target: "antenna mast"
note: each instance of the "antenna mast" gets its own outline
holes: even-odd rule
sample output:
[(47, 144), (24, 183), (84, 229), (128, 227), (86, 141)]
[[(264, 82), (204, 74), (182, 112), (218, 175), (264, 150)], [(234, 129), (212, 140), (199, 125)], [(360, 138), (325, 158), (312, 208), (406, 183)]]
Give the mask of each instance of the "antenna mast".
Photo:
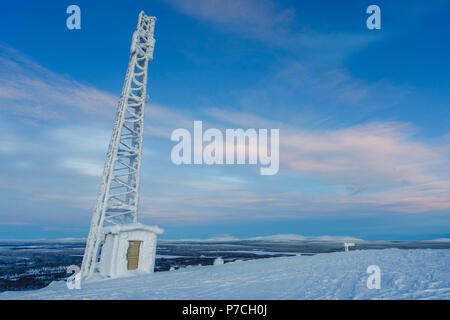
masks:
[(144, 123), (144, 106), (148, 99), (146, 92), (148, 61), (153, 59), (153, 55), (155, 40), (153, 36), (156, 17), (146, 16), (142, 10), (139, 16), (137, 28), (132, 38), (129, 63), (124, 84), (118, 105), (112, 136), (110, 142), (96, 204), (95, 210), (92, 217), (89, 234), (83, 259), (81, 270), (82, 279), (89, 278), (94, 273), (99, 257), (100, 246), (103, 240), (101, 230), (104, 226), (120, 224), (137, 223), (138, 196)]

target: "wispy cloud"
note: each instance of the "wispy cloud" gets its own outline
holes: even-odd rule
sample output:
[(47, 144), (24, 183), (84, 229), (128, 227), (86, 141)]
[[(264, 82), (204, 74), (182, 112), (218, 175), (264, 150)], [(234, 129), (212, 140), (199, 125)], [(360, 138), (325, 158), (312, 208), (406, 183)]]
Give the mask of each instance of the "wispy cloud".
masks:
[(275, 42), (280, 38), (280, 34), (288, 34), (294, 22), (295, 12), (291, 9), (284, 9), (277, 7), (271, 0), (196, 0), (192, 1), (174, 0), (164, 0), (168, 3), (185, 14), (204, 20), (218, 24), (227, 29), (245, 35)]
[(0, 111), (13, 116), (43, 120), (73, 120), (74, 117), (79, 118), (81, 114), (87, 115), (112, 114), (118, 102), (116, 96), (99, 90), (92, 86), (87, 85), (55, 73), (37, 64), (19, 52), (9, 47), (0, 46)]
[(0, 220), (0, 225), (4, 225), (9, 226), (7, 225), (14, 226), (21, 226), (29, 224), (30, 223), (24, 222), (15, 222), (17, 221), (11, 222), (1, 222)]
[(87, 196), (79, 196), (64, 194), (38, 194), (32, 197), (32, 201), (51, 202), (55, 202), (60, 201), (68, 203), (76, 208), (80, 208), (88, 210), (93, 210), (95, 201), (95, 195)]
[(103, 170), (103, 165), (102, 163), (89, 158), (67, 158), (69, 159), (64, 159), (60, 162), (62, 167), (70, 170), (74, 170), (81, 174), (96, 177), (100, 177)]
[(172, 108), (152, 103), (146, 108), (146, 116), (148, 125), (145, 128), (145, 134), (150, 135), (161, 138), (170, 139), (171, 134), (173, 130), (177, 128), (188, 127), (192, 125), (192, 121), (195, 119), (192, 112), (180, 111), (174, 108)]
[(433, 171), (435, 165), (449, 165), (445, 154), (441, 154), (437, 149), (414, 140), (411, 126), (399, 123), (383, 122), (375, 122), (343, 129), (314, 132), (300, 132), (285, 136), (280, 143), (285, 147), (284, 160), (287, 165), (297, 172), (314, 173), (328, 179), (336, 178), (340, 181), (370, 181), (374, 184), (407, 184), (421, 182), (425, 182), (436, 178), (428, 172)]
[[(321, 208), (330, 206), (333, 201), (346, 206), (371, 205), (381, 210), (406, 213), (415, 213), (449, 209), (450, 189), (450, 155), (445, 146), (445, 139), (441, 139), (439, 144), (434, 140), (426, 142), (416, 137), (417, 129), (411, 124), (396, 122), (373, 122), (336, 129), (302, 129), (286, 124), (282, 124), (241, 112), (237, 113), (209, 110), (210, 115), (215, 112), (215, 118), (238, 125), (256, 126), (280, 128), (280, 174), (297, 177), (299, 182), (305, 179), (326, 186), (330, 197)], [(279, 205), (305, 206), (305, 203), (314, 203), (314, 197), (297, 202), (284, 198)], [(228, 203), (223, 199), (223, 205)]]
[(356, 78), (343, 68), (339, 67), (318, 67), (312, 64), (302, 63), (296, 60), (289, 60), (266, 78), (259, 80), (253, 87), (239, 92), (239, 103), (240, 109), (236, 110), (229, 108), (221, 111), (223, 120), (226, 113), (231, 111), (236, 112), (247, 113), (245, 118), (234, 119), (229, 117), (229, 122), (237, 121), (263, 124), (262, 119), (270, 119), (309, 129), (321, 127), (326, 128), (332, 128), (348, 126), (366, 121), (381, 111), (389, 110), (411, 99), (411, 92), (409, 88), (394, 85), (385, 80), (369, 82)]
[(299, 25), (296, 10), (291, 6), (285, 7), (271, 0), (195, 0), (191, 1), (175, 0), (163, 0), (177, 10), (187, 15), (210, 23), (217, 28), (226, 32), (231, 32), (240, 36), (258, 40), (271, 45), (275, 45), (297, 53), (301, 52), (303, 57), (307, 57), (315, 59), (320, 58), (321, 62), (339, 60), (358, 49), (379, 38), (375, 36), (369, 37), (354, 33), (342, 33), (334, 31), (315, 31), (309, 24), (307, 27)]
[[(310, 120), (300, 105), (308, 101), (333, 117), (337, 112), (354, 113), (358, 106), (365, 106), (364, 115), (386, 104), (373, 102), (376, 92), (382, 91), (386, 100), (397, 101), (405, 92), (384, 83), (372, 85), (359, 81), (341, 68), (328, 69), (316, 74), (309, 66), (295, 62), (241, 94), (241, 108), (208, 108), (184, 111), (152, 103), (147, 107), (146, 140), (162, 142), (167, 154), (145, 158), (142, 172), (151, 176), (143, 182), (140, 215), (145, 220), (158, 223), (177, 224), (239, 219), (258, 220), (276, 220), (337, 215), (351, 216), (367, 212), (374, 214), (398, 213), (405, 214), (436, 212), (450, 209), (449, 150), (441, 138), (431, 141), (417, 138), (416, 134), (419, 129), (408, 123), (384, 121), (366, 121), (358, 125), (334, 119), (333, 125), (319, 125), (327, 121), (319, 114), (313, 127), (295, 120), (304, 117), (306, 122)], [(8, 137), (0, 150), (7, 168), (1, 174), (2, 188), (16, 184), (29, 192), (26, 196), (35, 203), (43, 204), (64, 202), (67, 206), (91, 212), (110, 136), (116, 101), (113, 95), (53, 73), (18, 54), (13, 59), (10, 52), (1, 56), (0, 65), (20, 75), (18, 82), (13, 82), (9, 72), (0, 72), (0, 105), (4, 114), (13, 117), (31, 117), (44, 121), (58, 120), (58, 125), (47, 127), (45, 131), (34, 134), (23, 133), (0, 122), (0, 139)], [(194, 120), (203, 120), (207, 127), (280, 128), (280, 173), (269, 183), (258, 176), (224, 166), (209, 171), (205, 168), (176, 168), (170, 161), (170, 133), (178, 127), (191, 128)], [(304, 96), (294, 97), (298, 104), (297, 113), (282, 117), (264, 112), (264, 100), (271, 111), (290, 92), (299, 92)], [(93, 125), (85, 117), (91, 115), (99, 116), (107, 114), (111, 120)], [(12, 168), (7, 159), (14, 159), (30, 164), (30, 171), (26, 168)], [(70, 192), (61, 192), (62, 186), (66, 187), (70, 181)], [(87, 185), (93, 196), (85, 196)], [(14, 112), (5, 106), (18, 105)], [(69, 102), (65, 96), (67, 92), (73, 97)], [(84, 119), (73, 124), (72, 118)], [(98, 104), (88, 103), (91, 99)], [(59, 86), (55, 93), (53, 86)], [(29, 106), (34, 112), (28, 113)]]

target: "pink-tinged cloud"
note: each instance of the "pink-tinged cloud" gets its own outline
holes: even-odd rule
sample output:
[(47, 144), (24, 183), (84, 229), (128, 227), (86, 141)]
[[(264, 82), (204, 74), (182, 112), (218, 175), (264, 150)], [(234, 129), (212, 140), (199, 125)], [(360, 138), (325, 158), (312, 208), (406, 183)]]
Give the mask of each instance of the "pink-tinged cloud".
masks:
[(265, 205), (268, 203), (279, 202), (283, 199), (273, 198), (233, 198), (231, 199), (193, 199), (193, 201), (200, 206), (209, 207), (232, 207), (249, 205), (256, 204), (260, 204)]
[(448, 158), (436, 148), (414, 140), (412, 129), (407, 125), (397, 123), (380, 122), (341, 129), (318, 132), (303, 132), (289, 133), (281, 138), (281, 160), (290, 168), (296, 172), (302, 173), (315, 174), (319, 177), (344, 183), (364, 183), (370, 185), (382, 185), (420, 183), (424, 183), (438, 180), (436, 167), (449, 166)]

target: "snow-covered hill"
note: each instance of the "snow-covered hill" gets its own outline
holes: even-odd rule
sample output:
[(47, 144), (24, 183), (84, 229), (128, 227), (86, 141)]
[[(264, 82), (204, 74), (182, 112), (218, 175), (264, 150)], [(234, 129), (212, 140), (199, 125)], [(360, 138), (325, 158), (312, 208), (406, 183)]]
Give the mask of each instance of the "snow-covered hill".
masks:
[[(81, 290), (69, 290), (64, 282), (54, 282), (48, 287), (40, 290), (21, 292), (7, 292), (0, 295), (0, 299), (450, 299), (450, 249), (421, 249), (411, 250), (387, 249), (385, 250), (367, 250), (318, 254), (314, 256), (304, 256), (282, 257), (238, 262), (208, 266), (193, 267), (167, 272), (159, 272), (152, 275), (139, 275), (125, 278), (95, 281), (83, 283)], [(366, 283), (369, 276), (366, 272), (369, 265), (377, 265), (381, 270), (381, 289), (368, 289)]]

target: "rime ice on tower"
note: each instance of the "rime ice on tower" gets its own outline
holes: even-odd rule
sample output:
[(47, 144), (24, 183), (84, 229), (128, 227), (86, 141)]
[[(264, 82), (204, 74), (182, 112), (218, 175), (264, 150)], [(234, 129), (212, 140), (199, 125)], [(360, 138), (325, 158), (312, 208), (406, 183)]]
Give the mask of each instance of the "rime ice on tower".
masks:
[(97, 202), (92, 218), (89, 235), (83, 259), (81, 271), (83, 280), (90, 277), (99, 270), (102, 275), (113, 277), (125, 274), (131, 270), (139, 270), (147, 272), (153, 272), (155, 256), (156, 236), (162, 232), (160, 228), (147, 226), (137, 223), (137, 216), (138, 196), (143, 135), (144, 106), (148, 98), (146, 91), (148, 62), (152, 60), (155, 41), (153, 37), (156, 18), (145, 15), (143, 11), (139, 14), (138, 26), (132, 37), (130, 58), (125, 81), (118, 105), (114, 127), (105, 163), (102, 180), (97, 197)]

